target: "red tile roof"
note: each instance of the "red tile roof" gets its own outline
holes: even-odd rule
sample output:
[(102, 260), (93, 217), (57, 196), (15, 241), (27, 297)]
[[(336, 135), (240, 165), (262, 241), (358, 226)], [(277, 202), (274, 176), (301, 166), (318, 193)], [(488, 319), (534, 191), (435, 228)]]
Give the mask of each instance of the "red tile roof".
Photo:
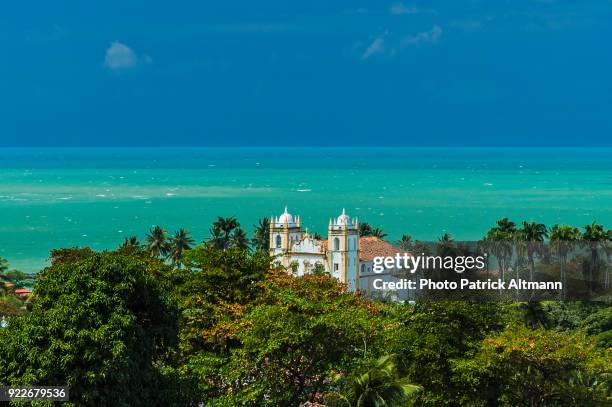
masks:
[(403, 253), (403, 252), (389, 243), (379, 238), (371, 236), (366, 237), (359, 237), (360, 260), (365, 261), (370, 261), (377, 257), (381, 256), (383, 257), (390, 256), (394, 256), (398, 253)]

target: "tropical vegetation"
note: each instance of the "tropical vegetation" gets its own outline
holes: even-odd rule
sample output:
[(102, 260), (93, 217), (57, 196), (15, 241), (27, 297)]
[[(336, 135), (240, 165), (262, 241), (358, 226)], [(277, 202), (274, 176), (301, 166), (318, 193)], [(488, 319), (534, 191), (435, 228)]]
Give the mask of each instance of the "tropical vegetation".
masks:
[[(269, 223), (262, 218), (250, 239), (236, 218), (218, 218), (211, 227), (209, 237), (200, 244), (183, 228), (170, 235), (160, 226), (153, 227), (142, 241), (130, 236), (115, 250), (100, 252), (84, 247), (52, 250), (49, 267), (39, 272), (31, 299), (12, 308), (6, 305), (15, 298), (6, 289), (0, 299), (0, 312), (8, 325), (0, 330), (0, 382), (6, 385), (70, 385), (70, 405), (259, 406), (297, 406), (307, 401), (332, 406), (603, 406), (612, 404), (612, 306), (608, 297), (586, 302), (558, 298), (554, 301), (513, 300), (476, 302), (422, 299), (414, 303), (385, 302), (352, 292), (322, 271), (298, 278), (275, 264), (268, 255)], [(596, 222), (580, 229), (565, 225), (546, 226), (532, 221), (518, 224), (504, 217), (485, 234), (480, 244), (496, 256), (501, 279), (514, 272), (537, 281), (545, 273), (556, 273), (572, 285), (581, 274), (591, 285), (583, 290), (599, 293), (610, 271), (609, 250), (612, 233)], [(448, 232), (433, 244), (447, 253), (461, 252), (462, 247)], [(428, 250), (427, 245), (405, 234), (397, 243), (404, 251)], [(11, 267), (0, 259), (1, 275), (6, 279)], [(381, 229), (370, 226), (370, 236), (385, 234)], [(559, 268), (553, 265), (552, 258), (559, 259)]]

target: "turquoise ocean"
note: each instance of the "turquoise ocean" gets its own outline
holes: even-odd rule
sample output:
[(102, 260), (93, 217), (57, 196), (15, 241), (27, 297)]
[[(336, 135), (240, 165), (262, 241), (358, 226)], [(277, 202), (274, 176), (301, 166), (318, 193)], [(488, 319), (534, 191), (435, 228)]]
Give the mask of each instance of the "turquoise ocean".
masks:
[(479, 239), (499, 218), (507, 216), (516, 221), (535, 220), (548, 224), (563, 223), (581, 226), (596, 220), (612, 228), (612, 149), (551, 149), (467, 148), (445, 149), (379, 148), (107, 148), (103, 149), (0, 149), (0, 256), (7, 258), (13, 267), (29, 272), (37, 271), (46, 264), (50, 248), (89, 246), (95, 249), (114, 248), (130, 235), (143, 236), (151, 226), (159, 224), (169, 231), (186, 227), (198, 241), (208, 238), (210, 225), (217, 216), (236, 216), (249, 233), (260, 217), (281, 214), (286, 204), (291, 213), (301, 215), (303, 226), (325, 235), (329, 218), (338, 216), (344, 207), (349, 215), (383, 228), (393, 240), (407, 232), (417, 239), (435, 239), (446, 231), (461, 240)]

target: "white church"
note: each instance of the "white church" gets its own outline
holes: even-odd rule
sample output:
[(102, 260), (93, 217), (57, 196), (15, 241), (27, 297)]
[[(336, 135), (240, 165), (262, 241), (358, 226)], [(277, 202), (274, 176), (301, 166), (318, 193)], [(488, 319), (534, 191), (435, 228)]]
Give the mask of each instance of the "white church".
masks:
[(341, 214), (336, 218), (330, 218), (328, 228), (327, 240), (320, 240), (316, 239), (303, 230), (300, 218), (289, 213), (286, 206), (284, 213), (276, 217), (271, 217), (270, 224), (270, 254), (274, 257), (277, 264), (281, 265), (297, 276), (313, 273), (318, 268), (328, 273), (346, 285), (350, 291), (363, 290), (367, 295), (372, 292), (372, 278), (382, 278), (387, 281), (396, 279), (392, 272), (374, 275), (372, 271), (372, 263), (375, 256), (394, 256), (397, 251), (391, 244), (375, 237), (360, 237), (358, 219), (351, 219), (343, 209)]

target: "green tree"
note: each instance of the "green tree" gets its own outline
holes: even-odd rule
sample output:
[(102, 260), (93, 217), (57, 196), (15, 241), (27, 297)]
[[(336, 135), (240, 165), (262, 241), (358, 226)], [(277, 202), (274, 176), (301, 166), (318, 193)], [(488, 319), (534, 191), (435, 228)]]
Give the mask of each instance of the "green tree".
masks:
[(499, 264), (500, 270), (503, 276), (509, 268), (513, 252), (513, 246), (512, 242), (517, 232), (516, 224), (506, 217), (500, 219), (496, 222), (496, 226), (490, 229), (483, 240), (488, 244), (484, 244), (494, 252)]
[(211, 338), (201, 333), (211, 328), (216, 321), (217, 315), (217, 311), (231, 315), (234, 304), (241, 309), (255, 300), (261, 288), (258, 284), (269, 271), (271, 260), (268, 253), (258, 252), (251, 253), (234, 247), (224, 250), (205, 244), (192, 249), (185, 254), (183, 262), (187, 272), (185, 282), (178, 289), (177, 296), (181, 298), (180, 305), (183, 312), (184, 328), (181, 333), (183, 340), (183, 350), (189, 354), (202, 349), (209, 349), (210, 342), (220, 338)]
[(396, 242), (396, 244), (400, 250), (402, 250), (406, 252), (410, 251), (414, 246), (414, 244), (412, 236), (408, 234), (403, 234), (401, 238)]
[(579, 375), (585, 375), (605, 381), (610, 380), (606, 377), (611, 361), (610, 356), (596, 349), (594, 343), (580, 334), (541, 329), (531, 329), (518, 325), (512, 325), (500, 334), (485, 339), (474, 357), (452, 362), (452, 369), (457, 375), (455, 380), (462, 384), (463, 397), (456, 399), (462, 405), (541, 406), (595, 406), (606, 405), (610, 400), (605, 389), (594, 389), (590, 386), (595, 384), (593, 380), (580, 382), (575, 378)]
[(259, 290), (257, 283), (262, 280), (270, 268), (270, 258), (268, 254), (259, 252), (249, 253), (234, 247), (224, 250), (208, 245), (201, 245), (187, 252), (184, 257), (184, 265), (191, 274), (179, 293), (180, 297), (187, 301), (193, 296), (210, 303), (233, 303), (246, 304), (253, 300)]
[(52, 266), (60, 265), (76, 261), (85, 259), (89, 257), (95, 253), (91, 248), (87, 247), (72, 247), (74, 248), (53, 249), (50, 253), (50, 260)]
[(246, 250), (248, 247), (249, 242), (245, 231), (240, 228), (240, 224), (235, 217), (218, 217), (217, 221), (214, 222), (210, 230), (211, 236), (209, 242), (218, 249), (225, 250), (229, 249), (231, 247), (237, 247)]
[(397, 369), (391, 355), (386, 355), (377, 359), (369, 369), (363, 373), (358, 375), (351, 380), (352, 391), (350, 396), (351, 400), (350, 405), (357, 407), (394, 407), (405, 406), (408, 398), (421, 391), (422, 387), (410, 383), (408, 378), (400, 378)]
[(535, 271), (535, 258), (542, 253), (544, 240), (548, 235), (547, 229), (545, 225), (540, 223), (523, 221), (523, 226), (520, 232), (520, 237), (525, 241), (528, 261), (529, 261), (530, 271), (530, 281), (534, 281)]
[(561, 281), (563, 285), (563, 289), (560, 293), (562, 301), (566, 298), (567, 283), (567, 258), (572, 249), (575, 248), (576, 243), (580, 241), (581, 237), (580, 231), (577, 228), (565, 225), (554, 225), (551, 230), (550, 239), (551, 245), (553, 249), (559, 257), (560, 267)]
[(184, 254), (187, 250), (190, 250), (192, 246), (195, 242), (191, 237), (188, 231), (184, 229), (180, 229), (174, 233), (176, 234), (170, 239), (168, 254), (169, 259), (171, 260), (172, 264), (179, 268), (181, 267)]
[(497, 226), (494, 229), (498, 230), (503, 233), (509, 235), (515, 233), (517, 230), (515, 222), (511, 221), (507, 217), (500, 219), (496, 222)]
[(498, 228), (492, 228), (487, 233), (482, 242), (485, 248), (494, 255), (498, 263), (501, 279), (505, 281), (506, 272), (509, 268), (509, 264), (511, 260), (513, 251), (510, 232), (505, 232)]
[(4, 275), (5, 272), (8, 271), (9, 267), (9, 264), (7, 260), (1, 257), (0, 258), (0, 276)]
[(450, 243), (454, 241), (454, 239), (452, 235), (446, 232), (438, 239), (438, 242), (443, 244)]
[(582, 239), (587, 248), (589, 249), (591, 258), (588, 269), (588, 274), (589, 292), (593, 293), (595, 280), (598, 278), (599, 266), (599, 250), (604, 247), (606, 240), (608, 240), (608, 235), (603, 226), (594, 221), (590, 224), (584, 226), (584, 231), (582, 235)]
[(262, 292), (253, 307), (232, 323), (224, 326), (224, 332), (232, 332), (239, 345), (233, 349), (221, 381), (224, 392), (219, 392), (218, 400), (211, 401), (211, 405), (295, 406), (305, 401), (320, 401), (330, 390), (330, 374), (339, 375), (346, 379), (355, 366), (355, 361), (363, 358), (384, 345), (379, 336), (387, 329), (373, 315), (378, 310), (366, 300), (347, 292), (346, 288), (331, 277), (310, 275), (297, 278), (280, 272), (272, 274), (261, 283)]
[(609, 290), (610, 286), (610, 272), (612, 268), (612, 229), (608, 229), (606, 233), (606, 239), (604, 243), (604, 250), (606, 254), (606, 258), (608, 259), (608, 263), (606, 265), (606, 278), (604, 283), (604, 287)]
[(314, 265), (313, 273), (311, 274), (318, 276), (324, 275), (328, 275), (330, 273), (326, 272), (325, 268), (323, 264), (319, 262), (316, 262)]
[(485, 337), (503, 328), (503, 317), (499, 305), (492, 303), (474, 303), (466, 301), (423, 301), (411, 306), (402, 306), (398, 319), (403, 322), (394, 329), (392, 339), (388, 340), (384, 350), (395, 354), (400, 374), (409, 378), (412, 383), (421, 385), (425, 390), (419, 395), (419, 404), (427, 406), (454, 406), (464, 384), (455, 382), (451, 366), (452, 360), (465, 357), (476, 351)]
[(249, 246), (249, 240), (246, 233), (243, 229), (239, 228), (236, 228), (233, 233), (232, 236), (232, 245), (242, 250), (248, 250)]
[(609, 306), (591, 314), (587, 317), (581, 322), (581, 328), (589, 335), (596, 335), (603, 332), (612, 330), (612, 306)]
[(384, 239), (387, 235), (387, 234), (382, 228), (376, 227), (373, 231), (371, 235), (380, 239)]
[(185, 399), (172, 399), (183, 391), (176, 391), (167, 358), (169, 350), (177, 344), (177, 307), (168, 294), (168, 289), (154, 277), (150, 268), (159, 266), (158, 262), (146, 261), (139, 257), (112, 252), (92, 254), (86, 257), (53, 265), (40, 273), (35, 287), (31, 313), (9, 320), (10, 329), (0, 330), (0, 381), (5, 384), (34, 385), (69, 385), (72, 405), (112, 405), (117, 406), (184, 405)]
[(366, 222), (361, 222), (359, 225), (359, 235), (363, 237), (372, 236), (373, 227), (368, 223)]
[(151, 228), (145, 239), (146, 243), (146, 248), (152, 257), (160, 258), (167, 256), (169, 249), (169, 245), (168, 238), (167, 234), (165, 230), (159, 226), (154, 226), (156, 227)]
[(311, 234), (310, 233), (311, 238), (317, 240), (323, 240), (323, 238), (321, 234), (316, 232), (315, 232)]
[(2, 321), (2, 317), (8, 317), (12, 316), (21, 315), (24, 313), (23, 306), (23, 302), (18, 299), (19, 298), (12, 296), (0, 296), (0, 321)]
[(607, 260), (605, 277), (604, 286), (605, 289), (609, 289), (611, 285), (610, 273), (612, 270), (612, 229), (608, 229), (606, 233), (606, 239), (603, 245)]
[(231, 351), (241, 344), (236, 338), (236, 331), (243, 328), (234, 321), (239, 320), (258, 297), (262, 289), (259, 283), (270, 270), (270, 258), (267, 252), (251, 252), (232, 247), (225, 250), (219, 249), (210, 244), (204, 244), (185, 253), (184, 263), (185, 269), (178, 273), (184, 275), (184, 282), (177, 287), (176, 292), (181, 311), (180, 349), (181, 373), (185, 378), (191, 378), (196, 383), (201, 399), (207, 402), (222, 396), (230, 385), (226, 379)]
[(523, 302), (516, 304), (517, 309), (519, 309), (523, 324), (526, 326), (533, 329), (541, 327), (546, 328), (550, 328), (551, 324), (549, 318), (549, 316), (545, 310), (541, 302), (537, 301), (533, 301), (529, 301)]
[(366, 222), (363, 222), (359, 224), (359, 235), (363, 237), (366, 237), (371, 236), (376, 237), (380, 239), (382, 239), (387, 236), (383, 229), (378, 227), (374, 228), (370, 224)]
[(126, 237), (120, 247), (120, 249), (125, 250), (135, 250), (140, 248), (140, 243), (137, 236), (131, 236), (130, 238)]
[(213, 224), (210, 230), (211, 236), (210, 240), (214, 246), (221, 250), (225, 250), (230, 247), (232, 232), (237, 228), (241, 226), (235, 217), (219, 217)]
[(258, 224), (254, 226), (254, 229), (252, 241), (255, 250), (259, 251), (268, 252), (270, 245), (270, 219), (266, 217), (259, 219)]

